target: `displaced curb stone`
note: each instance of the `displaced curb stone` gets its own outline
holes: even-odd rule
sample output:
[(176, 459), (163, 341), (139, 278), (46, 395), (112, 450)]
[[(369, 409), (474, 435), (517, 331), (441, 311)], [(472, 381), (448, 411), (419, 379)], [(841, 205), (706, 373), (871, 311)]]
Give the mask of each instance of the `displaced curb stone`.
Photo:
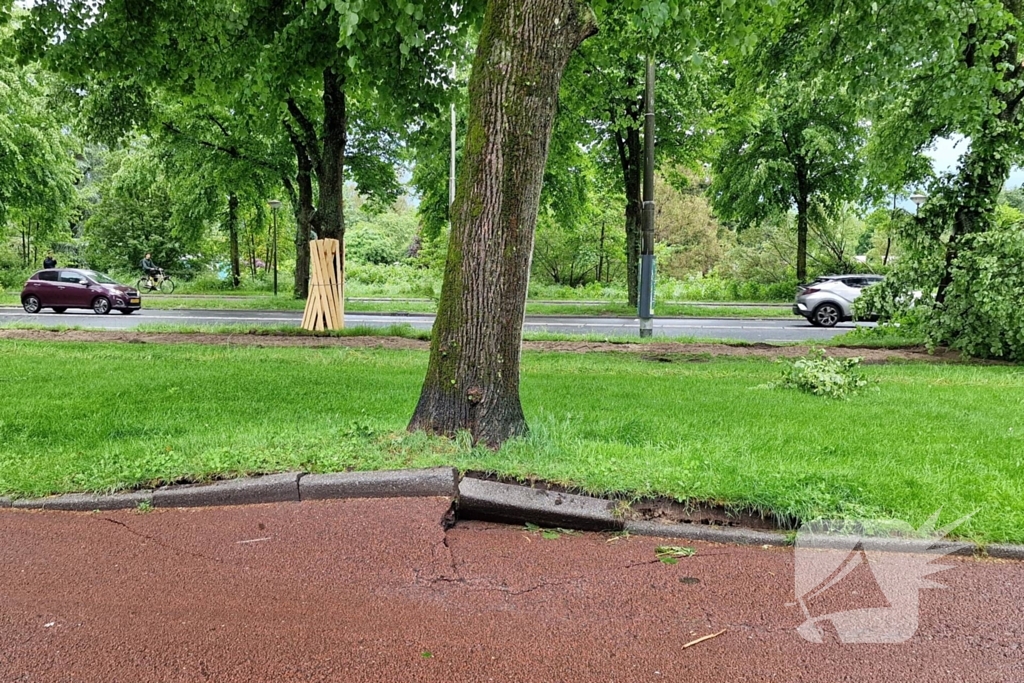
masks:
[(295, 502), (299, 501), (298, 482), (301, 474), (297, 472), (222, 481), (206, 485), (191, 485), (170, 487), (154, 491), (152, 499), (153, 506), (158, 508), (177, 507), (225, 506), (282, 502)]
[(300, 500), (353, 498), (414, 497), (443, 497), (454, 498), (458, 495), (457, 470), (443, 467), (430, 469), (354, 472), (327, 474), (307, 474), (300, 477), (298, 487)]
[[(626, 522), (614, 513), (616, 501), (467, 477), (460, 480), (456, 469), (443, 467), (430, 469), (312, 474), (294, 472), (222, 481), (207, 485), (173, 486), (159, 489), (110, 494), (69, 494), (20, 500), (0, 495), (0, 507), (29, 510), (81, 511), (131, 509), (145, 502), (161, 508), (176, 507), (225, 506), (342, 498), (441, 497), (457, 499), (459, 517), (590, 530), (622, 530), (637, 535), (745, 545), (787, 546), (793, 543), (792, 537), (779, 532), (683, 523), (674, 524), (645, 520)], [(1024, 545), (1001, 543), (979, 546), (973, 543), (942, 540), (889, 538), (870, 540), (871, 548), (888, 552), (933, 553), (1024, 561)], [(850, 543), (841, 536), (820, 535), (800, 537), (799, 546), (811, 548), (848, 548)]]
[(613, 515), (614, 501), (526, 487), (472, 478), (463, 478), (459, 484), (458, 516), (469, 516), (499, 521), (524, 523), (528, 522), (541, 525), (592, 530), (619, 530), (623, 528), (623, 520)]
[(11, 507), (21, 509), (36, 509), (74, 511), (112, 510), (134, 508), (145, 502), (151, 502), (154, 495), (152, 491), (137, 491), (133, 492), (110, 494), (68, 494), (39, 498), (14, 500)]
[(684, 524), (667, 524), (651, 521), (630, 521), (625, 524), (624, 530), (630, 534), (691, 540), (733, 544), (783, 546), (788, 545), (785, 534), (732, 527), (719, 527), (708, 525)]

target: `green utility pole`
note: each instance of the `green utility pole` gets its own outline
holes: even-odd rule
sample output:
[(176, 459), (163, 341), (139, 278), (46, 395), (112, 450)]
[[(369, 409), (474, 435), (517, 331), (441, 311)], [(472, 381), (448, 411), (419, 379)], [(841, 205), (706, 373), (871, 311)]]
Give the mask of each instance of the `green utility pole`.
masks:
[(645, 164), (644, 169), (642, 229), (639, 300), (640, 337), (651, 337), (653, 333), (654, 274), (654, 219), (655, 213), (654, 190), (654, 135), (655, 129), (654, 106), (654, 89), (655, 69), (653, 60), (648, 56), (646, 60), (644, 143)]

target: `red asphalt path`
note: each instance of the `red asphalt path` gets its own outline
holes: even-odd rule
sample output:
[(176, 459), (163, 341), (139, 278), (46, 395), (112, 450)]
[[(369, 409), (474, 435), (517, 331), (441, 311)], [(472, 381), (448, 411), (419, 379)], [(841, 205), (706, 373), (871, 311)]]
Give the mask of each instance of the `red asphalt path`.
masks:
[[(666, 566), (653, 557), (658, 539), (587, 533), (547, 539), (518, 527), (466, 522), (445, 533), (439, 523), (449, 503), (438, 498), (307, 502), (228, 508), (79, 513), (0, 510), (0, 681), (192, 682), (199, 681), (871, 681), (1024, 681), (1024, 564), (1003, 561), (943, 558), (953, 568), (930, 577), (948, 588), (922, 591), (919, 632), (908, 643), (888, 645), (842, 645), (832, 630), (823, 645), (805, 642), (795, 630), (804, 618), (794, 603), (793, 551), (694, 543), (697, 555)], [(879, 600), (867, 582), (861, 595), (811, 607), (829, 612), (858, 606), (841, 600)], [(683, 644), (724, 629), (725, 633), (684, 650)]]

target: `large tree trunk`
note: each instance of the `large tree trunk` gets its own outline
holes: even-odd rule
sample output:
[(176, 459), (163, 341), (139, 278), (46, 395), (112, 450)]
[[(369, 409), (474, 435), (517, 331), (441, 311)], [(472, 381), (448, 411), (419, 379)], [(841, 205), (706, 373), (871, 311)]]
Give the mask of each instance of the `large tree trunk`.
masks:
[(344, 232), (343, 197), (345, 152), (347, 141), (347, 122), (346, 99), (343, 79), (328, 68), (323, 73), (324, 89), (323, 93), (324, 119), (321, 166), (318, 172), (319, 187), (318, 220), (322, 232), (318, 237), (343, 240)]
[(240, 267), (238, 233), (238, 221), (237, 212), (239, 200), (236, 194), (233, 192), (229, 194), (228, 203), (228, 220), (227, 218), (229, 237), (230, 259), (230, 263), (232, 282), (232, 287), (237, 288), (240, 284)]
[(623, 175), (626, 201), (625, 208), (625, 245), (628, 304), (635, 308), (638, 304), (638, 286), (642, 225), (642, 188), (643, 150), (640, 129), (631, 127), (626, 132), (625, 137), (620, 133), (616, 132), (616, 139)]
[(477, 441), (494, 447), (528, 431), (519, 397), (519, 374), (522, 328), (539, 199), (562, 73), (573, 50), (597, 28), (591, 11), (581, 0), (489, 0), (470, 79), (470, 109), (466, 142), (454, 207), (444, 281), (432, 337), (430, 359), (421, 395), (409, 428), (451, 436), (464, 429)]

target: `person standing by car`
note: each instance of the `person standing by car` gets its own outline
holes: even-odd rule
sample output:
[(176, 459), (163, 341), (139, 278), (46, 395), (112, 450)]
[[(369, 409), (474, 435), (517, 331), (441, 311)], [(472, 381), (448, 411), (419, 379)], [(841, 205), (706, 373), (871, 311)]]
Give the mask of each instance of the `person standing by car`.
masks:
[(57, 262), (51, 253), (47, 253), (47, 254), (43, 262), (43, 269), (52, 269), (57, 267)]
[(151, 259), (151, 254), (147, 252), (140, 264), (142, 269), (149, 279), (149, 284), (151, 288), (154, 284), (154, 278), (159, 274), (160, 270), (155, 265)]

